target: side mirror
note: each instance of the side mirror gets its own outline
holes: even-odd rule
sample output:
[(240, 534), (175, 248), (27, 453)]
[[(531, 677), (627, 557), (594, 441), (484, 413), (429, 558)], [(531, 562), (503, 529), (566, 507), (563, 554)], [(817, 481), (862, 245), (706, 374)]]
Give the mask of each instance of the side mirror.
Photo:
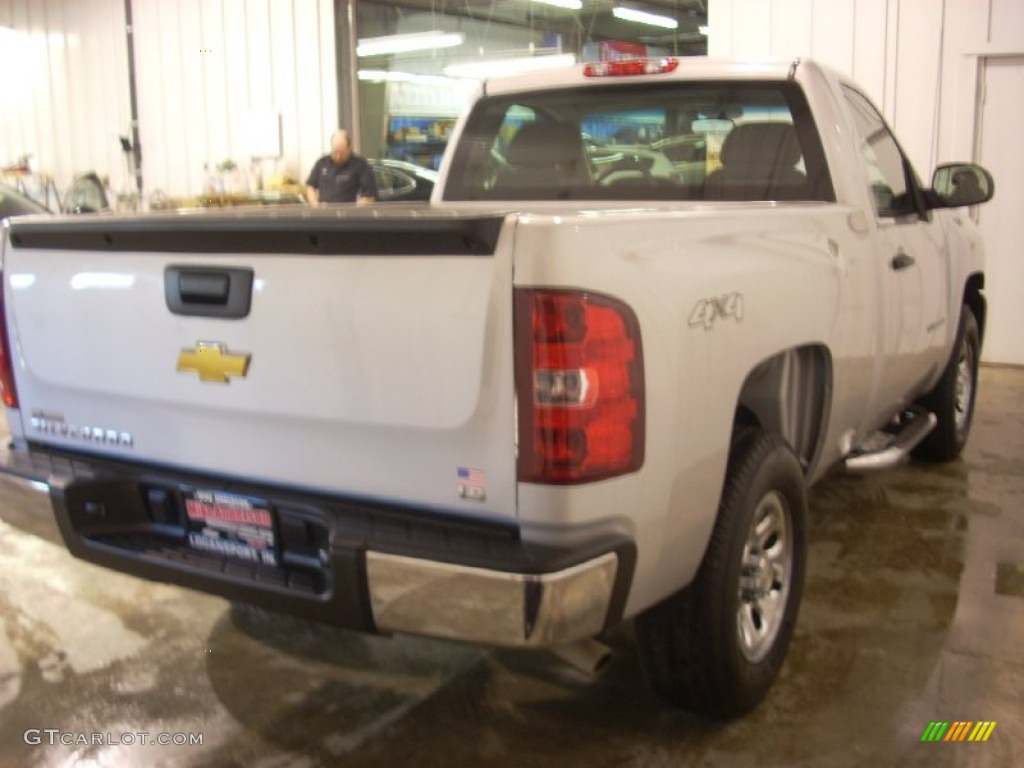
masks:
[(951, 163), (938, 166), (933, 174), (931, 196), (935, 202), (934, 207), (956, 207), (978, 205), (988, 201), (994, 196), (994, 181), (992, 175), (983, 167), (970, 163)]

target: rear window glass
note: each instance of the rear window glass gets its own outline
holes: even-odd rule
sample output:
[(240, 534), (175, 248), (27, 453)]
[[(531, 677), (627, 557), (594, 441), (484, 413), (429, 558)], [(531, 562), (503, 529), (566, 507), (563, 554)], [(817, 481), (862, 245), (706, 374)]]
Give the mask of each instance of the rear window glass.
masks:
[(473, 108), (453, 159), (445, 200), (564, 200), (568, 199), (689, 200), (787, 200), (834, 201), (834, 194), (818, 134), (801, 89), (793, 82), (746, 83), (718, 82), (679, 82), (646, 86), (628, 85), (597, 86), (484, 98)]

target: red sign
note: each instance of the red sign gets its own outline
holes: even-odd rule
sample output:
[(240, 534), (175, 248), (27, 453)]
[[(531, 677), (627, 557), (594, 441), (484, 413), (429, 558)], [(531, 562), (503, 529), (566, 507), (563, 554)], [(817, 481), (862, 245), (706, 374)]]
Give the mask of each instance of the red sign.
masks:
[(206, 502), (193, 499), (186, 499), (186, 507), (189, 518), (193, 520), (219, 520), (239, 524), (245, 524), (266, 527), (272, 526), (272, 518), (267, 510)]

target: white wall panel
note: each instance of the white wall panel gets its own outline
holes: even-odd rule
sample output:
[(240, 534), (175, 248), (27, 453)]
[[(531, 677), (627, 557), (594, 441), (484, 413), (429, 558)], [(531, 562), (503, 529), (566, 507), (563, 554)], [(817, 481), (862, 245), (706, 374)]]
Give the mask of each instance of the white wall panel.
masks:
[[(204, 106), (207, 149), (207, 161), (214, 165), (232, 157), (231, 124), (231, 110), (228, 101), (228, 73), (231, 67), (227, 54), (227, 42), (223, 20), (223, 3), (201, 2), (197, 0), (196, 5), (200, 32), (199, 44), (201, 53), (197, 57), (200, 68), (199, 73)], [(196, 55), (189, 52), (185, 40), (184, 55)]]
[[(1020, 0), (853, 0), (851, 20), (848, 1), (813, 0), (811, 40), (804, 54), (812, 54), (854, 77), (867, 91), (893, 125), (922, 178), (926, 181), (938, 161), (979, 160), (982, 140), (979, 129), (985, 93), (978, 85), (988, 63), (1005, 61), (1007, 57), (1024, 55), (1024, 2)], [(802, 31), (787, 16), (800, 6), (799, 0), (776, 0), (767, 8), (762, 0), (713, 0), (709, 5), (709, 52), (713, 55), (758, 56), (769, 52), (790, 55), (784, 48), (801, 43)], [(986, 157), (995, 176), (999, 202), (972, 213), (991, 230), (985, 247), (990, 255), (986, 278), (1005, 306), (1020, 299), (1019, 272), (1007, 267), (1006, 257), (1019, 251), (1019, 236), (990, 225), (998, 210), (1022, 210), (1024, 201), (1013, 182), (1018, 176), (997, 153)], [(1024, 91), (1004, 119), (1016, 126), (1024, 121)], [(986, 349), (987, 360), (1019, 361), (1019, 345), (1013, 355)], [(994, 312), (993, 321), (1009, 324), (1010, 338), (1019, 338), (1019, 317), (1004, 321)], [(772, 41), (766, 43), (762, 33), (751, 27), (772, 29)], [(842, 43), (843, 28), (849, 28), (850, 43)], [(850, 62), (843, 63), (848, 51)]]
[(271, 109), (274, 104), (273, 77), (270, 30), (271, 26), (269, 6), (268, 0), (249, 0), (245, 3), (247, 67), (247, 87), (250, 106), (255, 109)]
[(922, 176), (930, 177), (937, 138), (938, 100), (941, 69), (941, 51), (943, 12), (943, 4), (934, 0), (902, 0), (898, 5), (899, 18), (898, 23), (899, 34), (896, 55), (895, 103), (889, 115), (893, 128), (915, 167)]
[[(220, 41), (206, 39), (201, 28), (200, 0), (165, 0), (161, 6), (167, 21), (160, 29), (160, 34), (166, 34), (173, 29), (174, 44), (168, 48), (173, 65), (167, 78), (161, 83), (140, 83), (140, 87), (156, 87), (170, 89), (178, 104), (177, 116), (182, 126), (182, 132), (168, 137), (169, 143), (157, 149), (173, 157), (176, 152), (183, 152), (184, 163), (171, 166), (175, 176), (170, 177), (163, 188), (172, 194), (200, 193), (203, 188), (204, 168), (212, 161), (215, 167), (217, 160), (212, 156), (208, 138), (208, 123), (216, 117), (209, 113), (205, 95), (208, 77), (216, 77), (219, 62), (211, 62), (215, 54), (206, 52), (218, 50)], [(140, 109), (140, 124), (144, 136), (158, 115)], [(160, 181), (147, 173), (148, 187), (160, 186)], [(139, 30), (142, 36), (148, 38), (153, 30)], [(187, 183), (184, 187), (181, 183), (182, 174)]]
[[(1019, 0), (990, 0), (991, 13), (988, 34), (988, 41), (997, 46), (1010, 46), (1019, 48), (1024, 32), (1024, 3)], [(976, 15), (984, 15), (978, 7), (978, 1), (974, 2)]]
[(855, 17), (855, 0), (814, 0), (811, 15), (813, 22), (812, 31), (811, 54), (816, 60), (844, 72), (851, 72), (854, 64), (854, 41), (851, 31), (854, 27)]
[[(295, 86), (296, 103), (296, 136), (295, 157), (300, 158), (310, 158), (327, 150), (328, 134), (320, 130), (326, 121), (322, 110), (320, 85), (321, 81), (319, 47), (320, 38), (316, 33), (320, 24), (318, 5), (311, 2), (295, 4), (294, 29), (304, 36), (295, 41), (295, 70), (297, 74)], [(310, 168), (304, 167), (296, 169), (303, 181)], [(310, 73), (307, 77), (298, 76), (298, 73)], [(333, 114), (332, 121), (337, 122)]]
[(895, 114), (897, 94), (899, 88), (898, 77), (898, 52), (902, 31), (900, 25), (901, 20), (900, 5), (900, 0), (886, 1), (886, 10), (884, 34), (885, 46), (885, 69), (884, 96), (880, 105), (884, 114), (891, 123)]
[(773, 0), (772, 7), (770, 52), (772, 56), (785, 59), (789, 59), (805, 55), (811, 50), (814, 19), (814, 0)]
[(1024, 110), (1024, 56), (992, 58), (986, 61), (983, 76), (986, 94), (980, 122), (979, 159), (997, 174), (997, 193), (992, 202), (975, 211), (986, 244), (987, 270), (986, 292), (989, 304), (988, 327), (982, 353), (985, 361), (1024, 365), (1024, 302), (1021, 295), (1024, 288), (1024, 261), (1020, 257), (1019, 243), (1024, 239), (1024, 221), (1021, 216), (1019, 201), (1024, 200), (1024, 154), (1019, 151), (1020, 119)]
[(31, 154), (34, 170), (51, 176), (58, 189), (63, 192), (76, 174), (90, 170), (109, 177), (115, 190), (131, 182), (125, 176), (118, 136), (131, 132), (127, 74), (127, 51), (122, 0), (0, 0), (0, 26), (6, 27), (0, 38), (0, 71), (4, 72), (4, 107), (0, 112), (0, 164), (8, 165), (23, 154)]
[[(120, 144), (120, 136), (132, 137), (131, 108), (129, 86), (129, 63), (123, 2), (108, 0), (100, 4), (86, 23), (90, 25), (83, 34), (94, 38), (92, 52), (83, 52), (88, 72), (85, 89), (87, 95), (85, 119), (93, 123), (90, 148), (85, 167), (98, 170), (97, 165), (108, 170), (114, 191), (135, 190), (135, 180), (126, 170), (125, 157)], [(64, 0), (66, 7), (80, 4), (75, 0)]]
[[(299, 42), (295, 37), (292, 3), (287, 0), (270, 0), (269, 8), (270, 18), (270, 48), (268, 53), (272, 61), (271, 86), (274, 108), (290, 118), (282, 122), (282, 135), (283, 151), (286, 156), (297, 158), (299, 150), (298, 107), (297, 91), (298, 81), (295, 71), (295, 54), (296, 46)], [(300, 173), (300, 169), (294, 168), (293, 173)]]
[[(327, 146), (327, 138), (337, 123), (337, 91), (332, 0), (132, 0), (142, 170), (146, 195), (160, 189), (171, 197), (199, 195), (205, 187), (204, 164), (213, 167), (229, 159), (244, 169), (250, 164), (250, 116), (279, 114), (282, 134), (281, 168), (300, 180)], [(7, 164), (30, 152), (35, 168), (52, 174), (62, 190), (78, 172), (92, 170), (109, 177), (115, 192), (132, 188), (118, 136), (132, 136), (124, 0), (0, 0), (0, 25), (15, 30), (0, 32), (0, 62), (5, 73), (5, 108), (0, 111), (0, 163)]]
[(27, 71), (32, 84), (29, 102), (32, 113), (31, 129), (38, 142), (36, 159), (40, 169), (56, 168), (56, 149), (52, 127), (54, 118), (51, 107), (50, 90), (48, 86), (49, 66), (45, 20), (45, 7), (36, 2), (26, 4), (21, 19), (21, 23), (28, 33), (31, 43), (27, 59), (17, 71)]
[(713, 58), (721, 58), (733, 56), (732, 34), (737, 25), (734, 15), (733, 0), (717, 0), (708, 3), (708, 55)]
[[(70, 167), (72, 163), (71, 151), (67, 141), (67, 126), (60, 121), (60, 113), (64, 111), (68, 98), (67, 56), (66, 43), (68, 36), (64, 22), (61, 0), (48, 0), (33, 4), (33, 9), (39, 14), (37, 18), (41, 24), (39, 31), (45, 41), (46, 73), (50, 88), (40, 89), (38, 95), (44, 104), (42, 112), (46, 117), (44, 125), (40, 126), (44, 142), (53, 147), (49, 163), (54, 167)], [(63, 30), (55, 34), (49, 30)]]
[[(247, 153), (250, 147), (248, 125), (251, 114), (256, 110), (262, 108), (262, 104), (253, 104), (252, 95), (250, 62), (253, 57), (249, 49), (247, 30), (247, 3), (243, 0), (226, 0), (221, 7), (222, 16), (223, 64), (222, 89), (227, 121), (225, 139), (228, 145), (221, 151), (226, 155), (233, 146), (240, 153)], [(264, 72), (262, 67), (259, 71), (261, 78)], [(259, 56), (260, 61), (266, 57)]]
[[(978, 56), (969, 55), (968, 50), (976, 53), (987, 45), (989, 20), (987, 13), (979, 13), (977, 0), (947, 0), (946, 7), (943, 76), (940, 91), (939, 139), (935, 160), (970, 160), (974, 155), (975, 106), (977, 101)], [(1024, 38), (1020, 42), (1024, 50)]]
[[(69, 3), (65, 9), (64, 24), (68, 30), (79, 30), (68, 34), (68, 50), (66, 58), (67, 90), (64, 105), (70, 115), (86, 115), (90, 105), (89, 92), (92, 82), (89, 78), (89, 71), (93, 57), (97, 55), (95, 39), (80, 32), (90, 21), (90, 13), (83, 3)], [(71, 154), (72, 160), (69, 166), (74, 167), (74, 158), (87, 158), (92, 155), (91, 147), (102, 144), (104, 127), (94, 120), (81, 120), (72, 125), (66, 125), (64, 133), (64, 141)], [(114, 163), (120, 177), (120, 163)], [(104, 169), (109, 175), (114, 169), (108, 167)]]
[[(160, 4), (159, 26), (143, 31), (148, 38), (175, 37), (161, 48), (162, 66), (147, 66), (147, 71), (165, 70), (174, 73), (145, 83), (156, 92), (139, 116), (149, 145), (156, 143), (172, 161), (163, 168), (146, 167), (147, 189), (160, 188), (173, 197), (202, 193), (206, 185), (204, 167), (212, 169), (231, 159), (240, 169), (249, 170), (253, 115), (280, 115), (282, 169), (300, 180), (318, 155), (325, 150), (329, 133), (336, 123), (337, 96), (324, 103), (323, 94), (336, 94), (332, 3), (327, 0), (166, 0)], [(178, 150), (179, 136), (186, 145)]]
[[(337, 126), (339, 120), (338, 90), (336, 73), (337, 63), (335, 44), (335, 23), (332, 0), (320, 0), (318, 5), (319, 53), (319, 71), (321, 118), (320, 129)], [(304, 155), (299, 158), (302, 162), (300, 181), (304, 181), (309, 168), (322, 151), (318, 148), (310, 155)], [(324, 147), (326, 150), (326, 138)]]
[(772, 13), (772, 0), (745, 0), (740, 3), (734, 3), (734, 12), (743, 22), (734, 26), (732, 37), (732, 45), (735, 52), (759, 57), (770, 54), (771, 49)]
[(889, 0), (855, 0), (853, 24), (851, 28), (853, 39), (853, 63), (852, 70), (845, 70), (866, 92), (880, 108), (885, 104), (887, 95), (886, 87), (889, 57), (887, 14)]
[[(150, 84), (172, 82), (181, 77), (181, 63), (178, 50), (179, 32), (175, 0), (151, 0), (143, 3), (133, 3), (132, 10), (135, 39), (134, 47), (143, 177), (146, 192), (163, 186), (153, 184), (153, 179), (167, 179), (175, 167), (188, 167), (188, 143), (185, 131), (184, 110), (181, 94), (164, 88), (155, 88)], [(160, 115), (160, 120), (142, 120), (141, 115)], [(167, 148), (172, 145), (177, 145), (176, 158)], [(159, 36), (151, 33), (155, 30), (160, 30)]]
[[(709, 53), (717, 56), (810, 56), (852, 76), (866, 90), (892, 124), (920, 174), (927, 179), (937, 160), (963, 156), (974, 147), (978, 57), (987, 54), (1005, 55), (1024, 49), (1024, 3), (1019, 0), (808, 0), (787, 0), (716, 0), (709, 4)], [(812, 29), (808, 40), (806, 30), (809, 21)]]

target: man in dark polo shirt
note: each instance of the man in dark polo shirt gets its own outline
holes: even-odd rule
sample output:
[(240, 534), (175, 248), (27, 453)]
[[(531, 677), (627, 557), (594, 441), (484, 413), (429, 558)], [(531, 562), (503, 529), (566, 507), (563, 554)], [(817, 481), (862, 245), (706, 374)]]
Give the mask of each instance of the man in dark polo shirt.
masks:
[(309, 203), (314, 205), (323, 202), (353, 202), (363, 204), (375, 201), (377, 196), (376, 181), (372, 170), (366, 160), (353, 152), (350, 145), (348, 131), (340, 129), (331, 136), (331, 152), (316, 161), (306, 181), (306, 197)]

